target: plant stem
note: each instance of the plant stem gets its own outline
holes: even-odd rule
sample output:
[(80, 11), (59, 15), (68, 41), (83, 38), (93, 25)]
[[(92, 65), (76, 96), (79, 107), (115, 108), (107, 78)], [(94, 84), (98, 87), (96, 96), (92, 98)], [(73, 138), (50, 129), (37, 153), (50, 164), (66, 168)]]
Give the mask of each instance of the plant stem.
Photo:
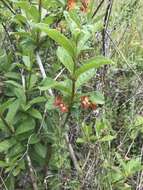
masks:
[[(77, 160), (72, 146), (69, 140), (68, 133), (65, 133), (65, 140), (69, 150), (70, 156), (73, 162), (74, 166), (77, 171), (79, 175), (81, 174), (82, 170), (79, 165)], [(62, 126), (62, 128), (65, 128), (65, 126), (67, 123), (71, 114), (71, 110), (74, 102), (75, 92), (75, 85), (76, 81), (73, 77), (72, 82), (72, 92), (70, 102), (69, 108), (69, 112), (68, 112), (64, 122)], [(73, 76), (74, 76), (76, 68), (76, 62), (74, 62), (74, 67)]]
[(1, 0), (1, 1), (4, 5), (4, 6), (8, 8), (13, 15), (16, 15), (15, 11), (14, 11), (10, 5), (6, 2), (4, 1), (6, 0)]
[(29, 169), (30, 176), (32, 184), (33, 190), (38, 190), (38, 187), (36, 182), (36, 178), (35, 177), (33, 168), (30, 156), (27, 154), (27, 156), (26, 156)]
[(92, 16), (92, 18), (94, 18), (100, 8), (104, 2), (104, 0), (102, 0), (94, 12)]

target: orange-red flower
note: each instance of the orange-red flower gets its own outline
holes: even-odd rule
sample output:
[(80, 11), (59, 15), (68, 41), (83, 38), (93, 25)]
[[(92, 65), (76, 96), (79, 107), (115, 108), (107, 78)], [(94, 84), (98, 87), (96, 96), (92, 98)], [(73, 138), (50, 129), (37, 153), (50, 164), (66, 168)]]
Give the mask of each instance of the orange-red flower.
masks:
[(55, 106), (59, 108), (61, 112), (65, 113), (69, 111), (68, 107), (63, 101), (61, 96), (58, 96), (55, 98), (54, 105)]
[(80, 8), (81, 11), (86, 13), (87, 11), (88, 13), (88, 7), (90, 0), (81, 0), (82, 6)]
[(90, 107), (92, 110), (96, 110), (97, 106), (95, 103), (91, 103), (90, 106)]
[(62, 104), (59, 105), (60, 111), (64, 113), (68, 112), (69, 111), (68, 106), (62, 103)]
[(68, 0), (67, 7), (68, 10), (71, 10), (75, 8), (76, 4), (76, 0)]
[(81, 106), (83, 109), (87, 109), (91, 108), (92, 110), (96, 110), (97, 106), (96, 103), (91, 102), (88, 96), (82, 96), (81, 99)]
[(63, 101), (62, 102), (62, 97), (61, 96), (57, 96), (55, 99), (54, 104), (54, 106), (58, 107)]
[(90, 107), (90, 103), (89, 98), (88, 96), (82, 96), (81, 99), (81, 107), (85, 109), (88, 109)]

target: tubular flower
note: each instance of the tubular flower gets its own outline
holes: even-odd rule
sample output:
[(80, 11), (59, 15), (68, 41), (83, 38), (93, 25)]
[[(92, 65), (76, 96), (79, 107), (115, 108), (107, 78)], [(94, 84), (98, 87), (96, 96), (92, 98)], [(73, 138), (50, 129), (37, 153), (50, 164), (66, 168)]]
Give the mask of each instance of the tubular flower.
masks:
[(89, 109), (89, 108), (93, 110), (96, 110), (97, 106), (96, 103), (91, 102), (91, 99), (90, 101), (88, 96), (82, 96), (81, 99), (81, 107), (84, 109)]
[(62, 102), (62, 97), (61, 96), (57, 96), (55, 99), (54, 104), (54, 106), (59, 107), (59, 106), (63, 101)]
[(81, 107), (85, 109), (86, 109), (90, 108), (90, 104), (89, 97), (87, 96), (82, 96), (81, 99)]
[(90, 106), (90, 107), (92, 110), (96, 110), (97, 106), (95, 103), (91, 103)]
[(54, 105), (55, 106), (60, 109), (61, 112), (65, 113), (69, 111), (68, 108), (68, 107), (63, 101), (61, 96), (58, 96), (55, 98)]
[(81, 11), (87, 13), (85, 12), (89, 12), (88, 11), (89, 0), (81, 0), (82, 6), (80, 8)]
[(67, 113), (69, 111), (67, 105), (66, 105), (62, 103), (62, 104), (59, 105), (60, 111), (64, 113)]
[(67, 8), (69, 11), (75, 8), (76, 4), (76, 0), (68, 0), (67, 7)]

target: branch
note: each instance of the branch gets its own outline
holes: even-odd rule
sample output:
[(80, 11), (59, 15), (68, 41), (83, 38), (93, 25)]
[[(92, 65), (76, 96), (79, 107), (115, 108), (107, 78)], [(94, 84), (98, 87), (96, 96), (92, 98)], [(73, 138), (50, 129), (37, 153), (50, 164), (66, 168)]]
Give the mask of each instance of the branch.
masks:
[(80, 168), (77, 160), (72, 146), (69, 140), (68, 134), (66, 132), (65, 137), (66, 143), (68, 147), (70, 155), (71, 158), (75, 168), (80, 175), (82, 171), (81, 168)]
[(36, 178), (35, 177), (33, 168), (30, 156), (27, 154), (27, 156), (26, 156), (29, 169), (31, 181), (32, 182), (33, 190), (38, 190), (38, 187), (36, 182)]
[(8, 8), (13, 15), (17, 15), (16, 14), (15, 12), (9, 4), (4, 1), (6, 0), (1, 0), (1, 1), (6, 8)]
[[(75, 155), (72, 145), (70, 144), (68, 135), (66, 132), (65, 136), (65, 140), (68, 147), (69, 152), (75, 168), (79, 174), (80, 172), (81, 174), (81, 170), (78, 164), (78, 162)], [(40, 69), (41, 73), (41, 74), (44, 80), (46, 77), (46, 73), (41, 60), (40, 56), (38, 51), (36, 51), (36, 59)], [(63, 128), (66, 124), (70, 115), (70, 111), (69, 111), (63, 124), (62, 126)], [(74, 95), (74, 90), (75, 92), (74, 88), (75, 82), (73, 82), (73, 90), (72, 95), (70, 108), (72, 106)], [(53, 94), (50, 88), (49, 93), (52, 97), (53, 95)]]
[(109, 0), (106, 10), (104, 21), (102, 35), (102, 44), (103, 42), (102, 47), (103, 54), (105, 57), (106, 53), (106, 32), (108, 27), (109, 21), (109, 20), (111, 13), (113, 2), (113, 0)]
[[(38, 51), (36, 51), (36, 57), (37, 63), (39, 67), (41, 74), (44, 80), (46, 77), (46, 73), (42, 63), (42, 61)], [(51, 89), (48, 90), (48, 91), (51, 96), (53, 96), (53, 93)]]
[(92, 18), (95, 17), (95, 16), (100, 8), (104, 2), (104, 0), (102, 0), (94, 12), (92, 16)]

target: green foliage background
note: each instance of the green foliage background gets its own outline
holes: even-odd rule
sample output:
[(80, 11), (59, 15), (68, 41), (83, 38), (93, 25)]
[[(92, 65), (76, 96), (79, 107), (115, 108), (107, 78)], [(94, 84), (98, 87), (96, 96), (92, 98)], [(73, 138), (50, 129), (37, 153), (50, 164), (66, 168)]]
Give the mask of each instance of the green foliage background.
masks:
[[(104, 1), (94, 16), (100, 1), (96, 0), (91, 0), (86, 14), (80, 10), (81, 1), (77, 1), (75, 9), (68, 12), (66, 0), (1, 0), (0, 5), (0, 116), (0, 189), (17, 190), (68, 190), (136, 190), (143, 190), (142, 167), (143, 147), (142, 143), (143, 123), (143, 91), (143, 73), (143, 36), (142, 32), (143, 28), (142, 15), (143, 3), (139, 0)], [(90, 102), (96, 104), (96, 110), (84, 109), (81, 105), (81, 97), (89, 97)], [(63, 113), (54, 104), (55, 98), (61, 96), (64, 104), (68, 109), (68, 113)]]

